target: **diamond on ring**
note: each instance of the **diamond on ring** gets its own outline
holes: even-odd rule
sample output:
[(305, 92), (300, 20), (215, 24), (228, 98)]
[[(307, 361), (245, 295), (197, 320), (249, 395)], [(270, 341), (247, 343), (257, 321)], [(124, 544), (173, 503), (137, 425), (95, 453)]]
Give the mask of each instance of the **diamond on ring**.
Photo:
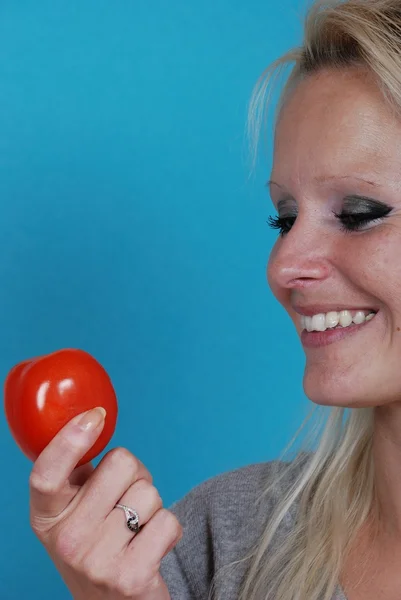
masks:
[(136, 533), (140, 530), (139, 523), (139, 516), (137, 512), (133, 509), (125, 505), (121, 504), (116, 504), (115, 507), (123, 509), (125, 513), (127, 526), (132, 532)]

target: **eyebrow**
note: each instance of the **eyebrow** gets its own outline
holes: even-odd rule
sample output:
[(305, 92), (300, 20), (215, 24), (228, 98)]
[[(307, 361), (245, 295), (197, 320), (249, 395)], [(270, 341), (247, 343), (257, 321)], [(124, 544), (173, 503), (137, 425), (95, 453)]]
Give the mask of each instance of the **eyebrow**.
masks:
[[(370, 185), (373, 187), (382, 187), (378, 183), (361, 177), (345, 175), (345, 176), (330, 175), (328, 176), (323, 176), (317, 177), (313, 180), (318, 183), (323, 183), (337, 179), (355, 179), (361, 181)], [(270, 187), (271, 185), (275, 185), (285, 190), (284, 186), (283, 186), (271, 179), (266, 182), (266, 187)]]

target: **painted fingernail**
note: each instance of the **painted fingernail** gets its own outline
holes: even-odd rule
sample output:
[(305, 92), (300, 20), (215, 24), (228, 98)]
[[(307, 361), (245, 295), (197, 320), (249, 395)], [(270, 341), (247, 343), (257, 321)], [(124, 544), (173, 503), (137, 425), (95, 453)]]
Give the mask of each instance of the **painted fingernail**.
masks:
[(97, 407), (90, 410), (82, 415), (81, 419), (79, 420), (78, 425), (82, 430), (86, 431), (90, 431), (95, 429), (102, 424), (105, 418), (106, 414), (106, 410), (102, 407)]

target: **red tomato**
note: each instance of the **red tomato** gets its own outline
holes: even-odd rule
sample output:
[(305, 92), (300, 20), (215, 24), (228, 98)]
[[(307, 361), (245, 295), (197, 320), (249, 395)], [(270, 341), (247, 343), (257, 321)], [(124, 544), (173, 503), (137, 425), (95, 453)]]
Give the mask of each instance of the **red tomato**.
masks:
[(12, 368), (6, 378), (4, 389), (5, 412), (9, 427), (14, 438), (20, 448), (28, 458), (34, 461), (60, 429), (76, 415), (98, 406), (103, 407), (107, 413), (103, 430), (94, 445), (79, 462), (77, 466), (87, 463), (99, 454), (109, 442), (114, 432), (117, 418), (117, 399), (112, 383), (105, 369), (89, 353), (76, 349), (64, 349), (53, 353), (21, 362)]

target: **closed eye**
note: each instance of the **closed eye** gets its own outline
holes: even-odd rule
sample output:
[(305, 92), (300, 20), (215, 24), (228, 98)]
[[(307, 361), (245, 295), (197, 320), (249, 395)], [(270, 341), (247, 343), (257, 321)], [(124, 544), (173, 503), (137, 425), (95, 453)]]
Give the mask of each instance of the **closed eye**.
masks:
[[(333, 212), (334, 216), (340, 221), (342, 230), (348, 232), (363, 230), (368, 224), (380, 224), (391, 212), (393, 208), (383, 205), (379, 208), (366, 212), (343, 212), (339, 213)], [(275, 217), (269, 216), (267, 223), (273, 229), (278, 230), (281, 237), (289, 233), (296, 220), (295, 214), (290, 216), (281, 217), (279, 216)]]
[(334, 213), (335, 216), (341, 223), (343, 231), (349, 232), (361, 230), (367, 225), (372, 224), (380, 224), (384, 218), (388, 216), (392, 209), (389, 207), (385, 207), (387, 208), (368, 212), (354, 213), (347, 213), (343, 212), (339, 214)]
[(296, 216), (280, 217), (275, 217), (269, 216), (267, 223), (272, 229), (279, 230), (280, 236), (283, 236), (290, 231), (296, 219)]

